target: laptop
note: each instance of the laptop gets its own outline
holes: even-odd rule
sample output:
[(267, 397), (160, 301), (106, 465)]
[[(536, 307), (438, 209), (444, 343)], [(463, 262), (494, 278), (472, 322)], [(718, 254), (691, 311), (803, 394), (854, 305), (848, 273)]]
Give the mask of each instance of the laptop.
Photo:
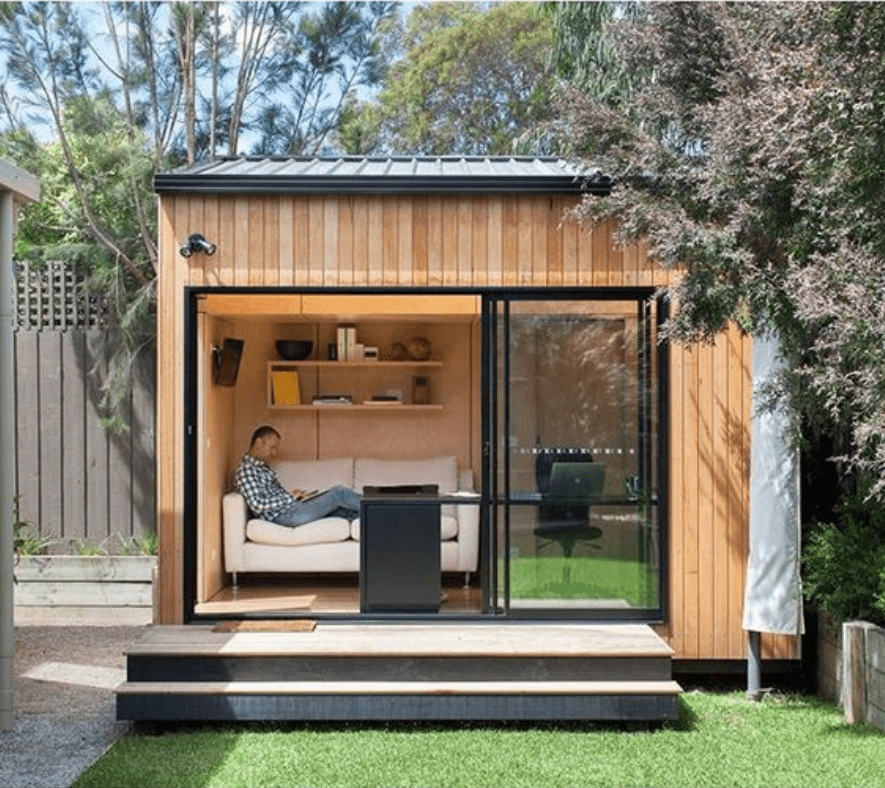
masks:
[(371, 497), (388, 495), (438, 497), (438, 485), (434, 484), (405, 484), (403, 485), (371, 486), (364, 486), (363, 491), (364, 495)]
[(574, 462), (570, 463), (554, 463), (552, 467), (549, 488), (546, 498), (554, 499), (562, 503), (589, 503), (592, 499), (600, 497), (603, 490), (605, 466), (603, 463), (585, 462)]

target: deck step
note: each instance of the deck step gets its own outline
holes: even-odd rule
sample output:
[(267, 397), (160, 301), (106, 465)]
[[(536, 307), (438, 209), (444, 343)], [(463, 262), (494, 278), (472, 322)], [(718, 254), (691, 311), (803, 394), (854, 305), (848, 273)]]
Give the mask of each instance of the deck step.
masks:
[(580, 721), (662, 721), (678, 718), (679, 685), (672, 681), (636, 682), (375, 682), (126, 682), (117, 689), (117, 718), (149, 721), (242, 720), (329, 721), (408, 721), (423, 720), (446, 721), (482, 720), (535, 721), (539, 720)]
[(116, 688), (117, 695), (157, 694), (184, 695), (220, 694), (224, 695), (263, 694), (344, 695), (416, 694), (433, 695), (600, 695), (635, 694), (678, 695), (682, 690), (676, 681), (587, 681), (524, 682), (492, 681), (318, 681), (263, 682), (259, 681), (236, 681), (232, 682), (125, 682)]
[(127, 681), (116, 690), (118, 719), (165, 721), (190, 720), (564, 720), (665, 720), (677, 717), (680, 688), (672, 679), (670, 648), (646, 625), (497, 624), (319, 623), (312, 632), (223, 632), (204, 625), (153, 627), (127, 649)]

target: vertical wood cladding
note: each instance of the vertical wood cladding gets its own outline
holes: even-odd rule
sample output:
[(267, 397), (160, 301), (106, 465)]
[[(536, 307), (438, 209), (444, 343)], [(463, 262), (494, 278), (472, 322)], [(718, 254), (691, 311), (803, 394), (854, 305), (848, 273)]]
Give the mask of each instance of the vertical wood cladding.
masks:
[[(159, 288), (158, 489), (161, 546), (160, 615), (163, 624), (182, 620), (182, 517), (183, 287), (187, 285), (268, 286), (515, 287), (561, 287), (667, 286), (674, 274), (655, 266), (642, 247), (619, 248), (614, 244), (610, 225), (586, 231), (563, 217), (576, 197), (540, 195), (420, 196), (386, 195), (164, 195), (160, 202), (161, 275)], [(668, 621), (658, 629), (683, 659), (744, 659), (744, 634), (741, 630), (749, 509), (750, 340), (731, 329), (710, 345), (670, 349), (670, 497), (669, 530), (670, 580)], [(200, 232), (218, 246), (216, 255), (178, 256), (178, 245), (192, 232)], [(791, 638), (764, 637), (765, 657), (793, 657), (796, 645)]]

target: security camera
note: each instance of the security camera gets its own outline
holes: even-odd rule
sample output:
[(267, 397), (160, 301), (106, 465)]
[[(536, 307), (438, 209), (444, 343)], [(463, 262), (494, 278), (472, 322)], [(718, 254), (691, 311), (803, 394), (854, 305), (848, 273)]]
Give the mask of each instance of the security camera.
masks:
[(179, 252), (183, 257), (190, 257), (196, 251), (200, 251), (208, 255), (214, 254), (217, 246), (206, 240), (204, 236), (198, 233), (194, 233), (189, 236), (186, 243), (180, 247)]

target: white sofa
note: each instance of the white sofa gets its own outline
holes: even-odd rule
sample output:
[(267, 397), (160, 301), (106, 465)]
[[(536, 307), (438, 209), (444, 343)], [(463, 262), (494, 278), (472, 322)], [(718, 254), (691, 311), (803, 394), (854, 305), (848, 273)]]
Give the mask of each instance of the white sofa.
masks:
[[(285, 489), (325, 489), (335, 485), (344, 485), (360, 491), (366, 486), (437, 484), (441, 495), (452, 495), (473, 499), (469, 504), (444, 504), (441, 513), (441, 569), (445, 572), (465, 572), (465, 582), (469, 582), (469, 574), (477, 569), (479, 546), (479, 507), (476, 503), (471, 470), (459, 470), (454, 456), (413, 460), (389, 460), (344, 458), (325, 460), (297, 461), (286, 460), (275, 463), (274, 468)], [(224, 554), (226, 571), (232, 573), (235, 586), (238, 572), (333, 573), (358, 573), (360, 562), (360, 519), (351, 522), (339, 517), (328, 517), (293, 528), (279, 525), (258, 519), (249, 519), (245, 501), (238, 492), (228, 492), (223, 499)]]

